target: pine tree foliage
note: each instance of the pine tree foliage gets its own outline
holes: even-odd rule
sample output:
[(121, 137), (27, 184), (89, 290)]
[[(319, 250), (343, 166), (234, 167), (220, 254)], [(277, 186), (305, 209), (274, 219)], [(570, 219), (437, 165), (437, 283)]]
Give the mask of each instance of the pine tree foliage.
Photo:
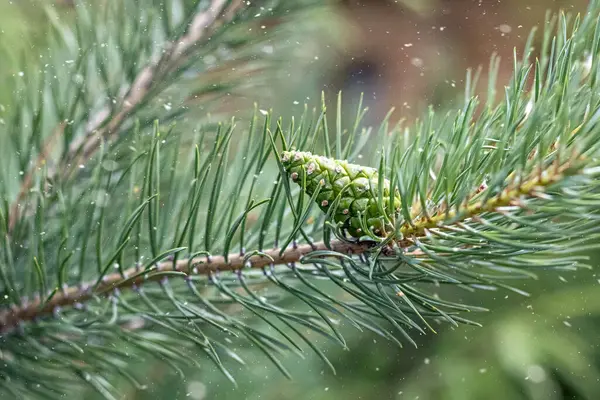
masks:
[[(413, 342), (414, 335), (433, 333), (435, 324), (476, 324), (471, 315), (482, 307), (440, 298), (440, 291), (502, 288), (522, 293), (518, 282), (546, 270), (571, 270), (587, 265), (582, 251), (596, 247), (599, 236), (600, 104), (598, 93), (599, 3), (593, 0), (585, 17), (560, 16), (547, 22), (539, 59), (531, 60), (531, 41), (514, 61), (514, 75), (499, 103), (495, 92), (497, 61), (492, 59), (488, 98), (473, 97), (478, 75), (469, 75), (462, 109), (444, 115), (430, 111), (412, 127), (389, 124), (387, 117), (378, 129), (361, 128), (365, 110), (359, 105), (353, 125), (342, 126), (340, 95), (334, 115), (324, 106), (287, 121), (257, 108), (248, 123), (192, 119), (215, 97), (248, 84), (243, 67), (226, 82), (206, 66), (206, 56), (221, 57), (223, 65), (255, 66), (264, 37), (248, 35), (249, 29), (259, 30), (263, 19), (292, 19), (293, 14), (314, 6), (311, 2), (171, 1), (129, 0), (107, 3), (100, 10), (77, 3), (74, 29), (56, 22), (53, 43), (39, 70), (25, 70), (9, 89), (16, 99), (0, 132), (3, 154), (1, 174), (0, 319), (0, 393), (15, 398), (59, 398), (80, 386), (89, 385), (107, 399), (119, 396), (110, 379), (119, 374), (141, 389), (145, 380), (129, 367), (131, 360), (159, 359), (180, 373), (185, 365), (201, 367), (211, 362), (234, 382), (229, 365), (244, 362), (234, 348), (249, 344), (288, 376), (281, 354), (313, 351), (333, 368), (313, 338), (318, 334), (346, 347), (342, 331), (350, 326), (375, 333), (400, 345)], [(369, 183), (357, 192), (356, 175), (334, 191), (326, 186), (335, 183), (339, 167), (360, 169)], [(319, 155), (320, 179), (311, 175), (312, 155)], [(299, 153), (307, 156), (291, 169), (289, 163)], [(342, 218), (347, 208), (354, 221)]]

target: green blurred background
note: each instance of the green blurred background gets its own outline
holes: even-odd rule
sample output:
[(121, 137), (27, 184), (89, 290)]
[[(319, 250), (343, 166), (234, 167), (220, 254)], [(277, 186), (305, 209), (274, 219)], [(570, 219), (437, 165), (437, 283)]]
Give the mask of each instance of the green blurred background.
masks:
[[(129, 387), (126, 382), (113, 384), (123, 386), (123, 399), (413, 399), (600, 399), (599, 345), (600, 341), (600, 278), (591, 270), (541, 273), (539, 279), (521, 283), (520, 287), (532, 294), (527, 297), (504, 291), (470, 291), (454, 288), (443, 295), (491, 308), (492, 312), (470, 317), (482, 323), (484, 328), (438, 326), (438, 333), (415, 338), (419, 346), (400, 348), (372, 335), (343, 327), (351, 351), (345, 351), (313, 335), (339, 372), (333, 376), (317, 357), (308, 352), (304, 360), (291, 355), (284, 361), (295, 378), (289, 382), (265, 359), (250, 348), (236, 350), (246, 357), (247, 365), (242, 367), (231, 365), (239, 385), (236, 389), (207, 362), (205, 370), (188, 371), (183, 380), (162, 364), (140, 365), (151, 384), (144, 390)], [(315, 55), (311, 68), (273, 83), (278, 88), (270, 102), (280, 105), (275, 111), (287, 115), (300, 113), (303, 102), (317, 100), (322, 89), (331, 96), (341, 89), (348, 104), (354, 104), (361, 91), (371, 111), (367, 123), (377, 123), (393, 105), (397, 108), (393, 119), (414, 119), (430, 104), (439, 109), (458, 107), (464, 85), (465, 70), (488, 64), (492, 52), (502, 56), (499, 89), (511, 74), (513, 48), (522, 46), (532, 25), (543, 25), (545, 10), (584, 11), (586, 1), (510, 0), (454, 0), (356, 1), (332, 1), (320, 37), (304, 38), (297, 51)], [(0, 0), (0, 83), (18, 74), (25, 59), (32, 63), (43, 47), (49, 22), (40, 3), (33, 0)], [(71, 1), (54, 1), (58, 13), (69, 13)], [(9, 105), (13, 98), (0, 86), (0, 104)], [(486, 81), (484, 70), (480, 81)], [(85, 398), (95, 398), (90, 392)]]

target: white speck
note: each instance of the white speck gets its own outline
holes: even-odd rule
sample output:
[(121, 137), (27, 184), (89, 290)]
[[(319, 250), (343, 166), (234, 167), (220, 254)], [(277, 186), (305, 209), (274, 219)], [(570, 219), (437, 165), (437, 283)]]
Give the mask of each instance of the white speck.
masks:
[(404, 47), (411, 47), (414, 45), (411, 43), (406, 43), (405, 42)]
[(593, 58), (592, 58), (591, 54), (589, 54), (583, 63), (583, 77), (587, 77), (591, 71), (593, 62)]
[(165, 110), (170, 111), (172, 108), (172, 104), (170, 103), (165, 103), (163, 106)]
[(533, 109), (533, 102), (531, 99), (526, 105), (524, 112), (525, 116), (524, 114), (525, 118), (526, 118), (530, 115)]
[(188, 391), (187, 396), (190, 397), (195, 400), (201, 400), (205, 398), (207, 393), (207, 389), (205, 384), (199, 381), (193, 381), (188, 384), (187, 389)]
[(568, 327), (572, 327), (571, 323), (567, 321), (563, 321), (563, 324)]
[(422, 59), (418, 57), (415, 57), (411, 59), (411, 64), (416, 67), (418, 68), (422, 68), (424, 64), (423, 60)]
[(18, 76), (23, 77), (24, 76), (24, 72), (22, 71), (21, 70), (18, 74)]
[(538, 365), (532, 365), (527, 368), (527, 375), (526, 379), (530, 379), (531, 381), (535, 383), (539, 383), (543, 382), (546, 378), (546, 373), (544, 369), (540, 366)]
[(261, 109), (258, 111), (263, 115), (265, 116), (268, 115), (268, 111)]
[(216, 63), (217, 59), (214, 55), (209, 55), (211, 54), (204, 56), (203, 59), (204, 63), (208, 65), (212, 65)]
[(479, 373), (483, 374), (487, 372), (487, 369), (485, 368), (480, 368), (479, 371)]
[(80, 170), (81, 169), (85, 168), (85, 165), (81, 164), (79, 166)]
[(500, 24), (498, 28), (503, 34), (507, 34), (511, 32), (512, 31), (512, 27), (510, 25), (504, 24)]
[(293, 104), (295, 105), (298, 105), (299, 103), (299, 102), (295, 100), (294, 102), (293, 100)]
[(429, 358), (425, 358), (424, 361), (425, 364), (428, 365), (430, 364), (430, 360)]

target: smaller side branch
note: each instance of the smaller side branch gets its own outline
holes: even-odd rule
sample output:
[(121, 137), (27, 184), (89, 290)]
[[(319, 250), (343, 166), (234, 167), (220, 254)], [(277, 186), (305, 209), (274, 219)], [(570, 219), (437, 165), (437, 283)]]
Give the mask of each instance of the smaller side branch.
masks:
[[(109, 121), (105, 123), (103, 118), (97, 118), (97, 122), (88, 128), (88, 133), (79, 140), (73, 142), (69, 148), (66, 160), (70, 165), (78, 165), (80, 160), (84, 160), (90, 157), (97, 149), (102, 140), (110, 139), (118, 133), (120, 127), (127, 119), (146, 99), (156, 86), (160, 84), (164, 76), (178, 67), (201, 41), (209, 37), (226, 22), (232, 18), (239, 7), (244, 3), (240, 1), (235, 1), (231, 4), (226, 0), (213, 0), (207, 9), (196, 14), (184, 35), (165, 46), (165, 52), (158, 60), (142, 69), (132, 84), (122, 101), (122, 109), (111, 117)], [(105, 109), (98, 114), (107, 114)]]
[(538, 192), (543, 192), (544, 189), (552, 184), (557, 182), (564, 178), (563, 173), (571, 167), (571, 163), (567, 162), (557, 167), (551, 167), (539, 174), (537, 174), (515, 187), (510, 187), (485, 202), (479, 201), (458, 210), (453, 209), (446, 212), (442, 212), (428, 219), (404, 226), (400, 230), (404, 237), (410, 240), (411, 237), (419, 236), (423, 236), (427, 229), (438, 228), (443, 227), (444, 223), (449, 220), (463, 221), (487, 212), (495, 212), (500, 208), (508, 206), (519, 200), (522, 196), (533, 197)]
[[(74, 140), (67, 149), (67, 153), (61, 165), (48, 169), (48, 178), (52, 179), (58, 176), (68, 176), (74, 167), (90, 157), (93, 153), (97, 151), (102, 141), (113, 139), (118, 133), (124, 122), (142, 105), (161, 82), (165, 75), (179, 67), (186, 59), (196, 46), (208, 38), (224, 24), (232, 19), (236, 12), (245, 4), (240, 0), (231, 1), (223, 0), (212, 0), (208, 8), (196, 14), (185, 33), (174, 41), (166, 44), (165, 49), (160, 58), (143, 68), (136, 77), (121, 101), (122, 108), (112, 116), (108, 108), (104, 108), (89, 117), (86, 125), (85, 134)], [(61, 122), (49, 138), (41, 151), (37, 161), (27, 173), (23, 180), (17, 197), (11, 205), (9, 232), (13, 229), (19, 215), (19, 204), (25, 197), (33, 182), (33, 176), (43, 161), (47, 159), (57, 138), (63, 133), (65, 123)]]

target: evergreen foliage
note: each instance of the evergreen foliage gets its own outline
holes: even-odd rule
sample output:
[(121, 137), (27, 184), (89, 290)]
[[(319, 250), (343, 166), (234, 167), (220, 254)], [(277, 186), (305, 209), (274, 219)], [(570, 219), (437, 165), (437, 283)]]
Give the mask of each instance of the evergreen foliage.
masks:
[[(184, 366), (202, 367), (210, 361), (235, 383), (230, 365), (245, 362), (234, 349), (248, 344), (288, 377), (281, 355), (312, 350), (334, 369), (314, 338), (317, 334), (345, 347), (344, 331), (350, 327), (372, 332), (398, 344), (414, 344), (413, 335), (433, 333), (435, 324), (478, 324), (473, 314), (484, 308), (440, 297), (440, 291), (502, 288), (522, 293), (519, 282), (545, 270), (571, 271), (588, 265), (585, 251), (596, 248), (600, 234), (600, 100), (598, 87), (600, 34), (598, 1), (592, 1), (585, 17), (561, 15), (547, 22), (539, 59), (531, 60), (531, 41), (514, 63), (514, 76), (499, 102), (495, 93), (497, 61), (493, 59), (487, 99), (473, 97), (478, 74), (469, 74), (463, 108), (443, 115), (432, 110), (413, 126), (391, 125), (386, 117), (378, 129), (361, 128), (365, 111), (360, 103), (353, 124), (342, 126), (340, 94), (334, 121), (323, 100), (319, 108), (287, 121), (257, 107), (249, 121), (214, 122), (206, 110), (232, 91), (259, 92), (264, 77), (276, 72), (277, 62), (259, 54), (270, 34), (258, 34), (264, 24), (282, 24), (282, 30), (273, 30), (277, 43), (285, 43), (285, 25), (317, 5), (310, 1), (234, 1), (126, 0), (93, 6), (77, 3), (74, 23), (64, 26), (49, 8), (54, 24), (49, 52), (7, 87), (15, 99), (0, 126), (2, 157), (0, 172), (0, 292), (0, 393), (8, 398), (57, 398), (88, 385), (108, 400), (120, 397), (112, 379), (120, 375), (141, 389), (146, 379), (130, 367), (132, 360), (160, 359), (181, 374)], [(222, 74), (206, 61), (217, 62), (229, 73)]]

